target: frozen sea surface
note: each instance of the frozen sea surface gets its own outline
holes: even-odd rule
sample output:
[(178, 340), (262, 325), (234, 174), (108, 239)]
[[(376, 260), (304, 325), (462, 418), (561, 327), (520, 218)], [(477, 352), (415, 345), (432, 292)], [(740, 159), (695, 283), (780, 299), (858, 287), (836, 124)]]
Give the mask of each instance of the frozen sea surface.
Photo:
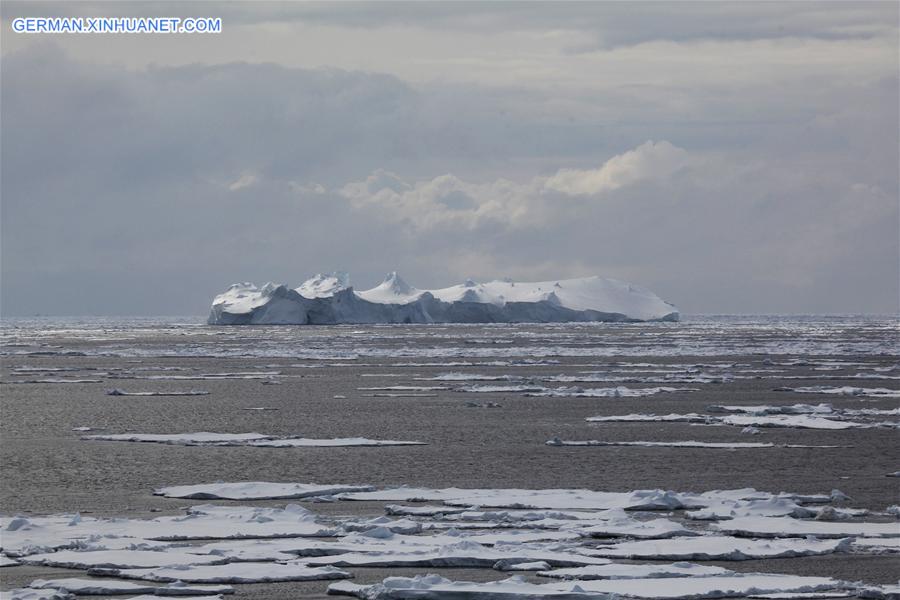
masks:
[[(702, 569), (668, 565), (679, 556), (748, 557), (702, 563), (740, 573), (784, 574), (877, 584), (897, 583), (896, 537), (874, 537), (900, 529), (891, 507), (900, 495), (900, 459), (896, 429), (900, 367), (896, 317), (687, 317), (680, 323), (610, 324), (275, 327), (208, 327), (198, 319), (24, 319), (3, 322), (0, 420), (0, 513), (8, 518), (81, 513), (83, 522), (109, 517), (170, 521), (194, 501), (152, 494), (160, 488), (254, 481), (290, 486), (318, 483), (325, 494), (299, 500), (326, 520), (338, 519), (345, 537), (374, 531), (367, 544), (384, 544), (388, 536), (439, 536), (457, 563), (433, 553), (396, 561), (391, 556), (347, 558), (354, 585), (371, 586), (393, 576), (413, 578), (435, 572), (452, 582), (500, 581), (509, 576), (496, 569), (465, 567), (497, 552), (462, 550), (447, 535), (480, 535), (479, 544), (520, 540), (541, 549), (500, 566), (523, 571), (525, 594), (553, 582), (536, 574), (554, 559), (545, 552), (552, 544), (586, 544), (605, 554), (653, 551), (673, 557), (655, 567), (595, 567), (592, 574), (701, 573)], [(612, 521), (584, 508), (527, 509), (450, 506), (439, 500), (384, 508), (397, 500), (341, 500), (327, 493), (329, 485), (424, 488), (706, 492), (742, 488), (793, 493), (788, 507), (726, 502), (703, 508), (631, 516)], [(277, 440), (418, 440), (428, 445), (365, 447), (326, 442), (324, 447), (279, 447), (180, 445), (83, 440), (86, 430), (101, 436), (207, 432), (221, 436), (251, 432)], [(236, 598), (323, 598), (329, 581), (235, 584)], [(43, 565), (10, 565), (0, 570), (1, 590), (26, 586), (33, 581), (84, 577), (49, 561)], [(712, 423), (727, 417), (815, 417), (838, 427), (807, 429), (794, 426), (754, 428)], [(228, 541), (220, 550), (243, 556), (295, 558), (279, 554), (291, 540)], [(347, 551), (343, 536), (330, 541), (299, 537), (307, 553)], [(697, 420), (586, 421), (590, 417), (702, 414)], [(433, 581), (420, 584), (422, 597), (448, 589), (482, 594), (480, 587)], [(679, 531), (679, 526), (703, 534), (642, 541), (641, 535)], [(664, 393), (602, 394), (584, 390), (621, 388), (632, 390), (673, 389)], [(240, 504), (274, 509), (296, 500), (240, 500)], [(239, 522), (233, 526), (270, 535), (277, 526)], [(811, 580), (791, 580), (784, 590), (818, 586)], [(138, 396), (107, 395), (110, 388), (151, 393)], [(596, 445), (547, 446), (556, 438)], [(284, 578), (305, 578), (306, 569), (297, 564)], [(632, 589), (625, 583), (591, 588), (616, 592)], [(737, 594), (749, 581), (722, 580)], [(533, 390), (567, 390), (563, 395), (532, 396)], [(160, 395), (197, 388), (209, 394)], [(207, 500), (236, 510), (235, 500)], [(268, 565), (247, 572), (289, 571)], [(819, 533), (821, 541), (788, 537)], [(798, 409), (828, 405), (831, 411)]]

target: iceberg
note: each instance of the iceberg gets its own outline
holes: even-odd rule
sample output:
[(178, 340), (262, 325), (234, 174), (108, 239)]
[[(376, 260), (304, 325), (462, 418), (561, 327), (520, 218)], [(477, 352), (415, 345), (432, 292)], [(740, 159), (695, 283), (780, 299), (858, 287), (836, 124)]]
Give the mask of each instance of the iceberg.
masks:
[(295, 288), (271, 283), (258, 287), (251, 283), (234, 284), (213, 300), (208, 322), (212, 325), (295, 324), (434, 323), (599, 322), (678, 321), (679, 310), (644, 288), (617, 280), (595, 277), (527, 283), (502, 280), (479, 283), (469, 280), (462, 284), (436, 290), (420, 290), (406, 283), (396, 272), (392, 272), (375, 288), (357, 292), (350, 285), (346, 274), (317, 275)]

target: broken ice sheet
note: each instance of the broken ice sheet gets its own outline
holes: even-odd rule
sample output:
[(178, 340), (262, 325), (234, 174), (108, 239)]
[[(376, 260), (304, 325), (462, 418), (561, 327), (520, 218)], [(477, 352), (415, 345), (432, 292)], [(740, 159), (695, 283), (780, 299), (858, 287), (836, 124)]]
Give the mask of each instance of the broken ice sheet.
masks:
[(228, 561), (218, 556), (204, 556), (191, 553), (183, 549), (168, 549), (164, 551), (123, 549), (121, 550), (61, 550), (54, 552), (30, 555), (22, 559), (23, 563), (65, 568), (79, 569), (102, 568), (139, 568), (201, 564), (220, 564)]
[(205, 444), (216, 445), (239, 443), (243, 444), (251, 441), (270, 440), (274, 437), (257, 433), (233, 433), (193, 432), (195, 433), (165, 434), (109, 434), (84, 436), (83, 439), (89, 440), (106, 441), (143, 442), (182, 445), (201, 445)]
[(288, 438), (258, 441), (254, 441), (246, 444), (255, 447), (270, 447), (274, 448), (297, 447), (343, 447), (366, 446), (395, 446), (428, 445), (424, 442), (416, 441), (376, 440), (365, 438), (357, 437), (353, 438), (312, 439), (308, 438)]
[(875, 554), (900, 553), (900, 538), (872, 538), (860, 537), (853, 540), (853, 549)]
[(783, 539), (756, 539), (709, 535), (705, 536), (672, 538), (665, 540), (643, 540), (623, 542), (613, 545), (601, 546), (584, 551), (598, 557), (655, 560), (736, 560), (745, 560), (822, 555), (845, 551), (850, 546), (851, 540)]
[(859, 396), (889, 398), (900, 398), (900, 390), (894, 390), (886, 388), (869, 388), (845, 386), (836, 387), (834, 386), (809, 386), (807, 387), (785, 388), (778, 388), (778, 391), (786, 391), (800, 393), (808, 393), (829, 394), (851, 396)]
[(616, 510), (609, 513), (607, 522), (582, 529), (580, 531), (593, 537), (628, 537), (642, 539), (658, 539), (685, 536), (697, 535), (697, 532), (687, 529), (677, 522), (663, 518), (655, 518), (648, 520), (638, 520), (626, 514), (624, 510)]
[(154, 519), (130, 519), (86, 518), (69, 516), (0, 518), (0, 526), (3, 530), (3, 551), (16, 556), (83, 547), (96, 550), (106, 550), (105, 544), (108, 538), (117, 549), (129, 549), (129, 541), (139, 546), (146, 540), (168, 541), (202, 539), (224, 539), (323, 536), (332, 536), (338, 532), (335, 528), (317, 523), (316, 515), (298, 505), (288, 505), (284, 509), (259, 507), (227, 507), (204, 505), (190, 508), (186, 515), (158, 517)]
[[(283, 438), (255, 433), (229, 434), (225, 433), (197, 432), (180, 434), (112, 434), (83, 436), (85, 440), (106, 441), (141, 442), (191, 446), (198, 445), (266, 447), (280, 448), (297, 447), (331, 447), (424, 445), (424, 441), (374, 440), (360, 437), (350, 438), (327, 438), (323, 439), (303, 438)], [(262, 408), (244, 410), (272, 410)]]
[(0, 591), (0, 600), (71, 600), (75, 597), (66, 591), (52, 589), (43, 589), (21, 588), (8, 591)]
[(598, 579), (636, 579), (707, 576), (733, 574), (733, 572), (721, 567), (708, 566), (685, 562), (679, 562), (670, 564), (646, 564), (612, 563), (604, 565), (597, 565), (541, 571), (538, 575), (544, 577), (562, 579), (589, 580)]
[[(620, 508), (630, 510), (669, 510), (703, 508), (724, 500), (742, 500), (770, 498), (775, 496), (751, 488), (735, 490), (720, 490), (701, 493), (686, 493), (662, 490), (637, 490), (629, 492), (604, 492), (581, 489), (547, 489), (537, 490), (515, 489), (472, 489), (452, 488), (438, 489), (401, 486), (382, 490), (339, 494), (339, 499), (395, 502), (430, 501), (441, 501), (450, 506), (477, 506), (493, 508), (573, 510), (596, 510)], [(828, 502), (830, 497), (822, 495), (802, 496), (782, 495), (802, 502)]]
[(771, 448), (776, 446), (772, 443), (735, 443), (684, 441), (664, 442), (642, 441), (610, 441), (588, 440), (575, 441), (569, 440), (562, 440), (555, 438), (546, 442), (546, 445), (553, 446), (626, 446), (649, 447), (668, 447), (701, 448), (738, 449), (761, 448)]
[(253, 500), (295, 499), (319, 496), (328, 496), (342, 493), (367, 492), (374, 490), (374, 486), (364, 485), (327, 485), (295, 483), (251, 482), (236, 482), (226, 483), (219, 483), (177, 486), (166, 487), (155, 490), (153, 494), (173, 498), (196, 499)]
[(872, 427), (870, 424), (850, 421), (836, 420), (804, 414), (745, 415), (741, 414), (729, 414), (724, 416), (704, 415), (695, 413), (659, 415), (639, 413), (635, 414), (589, 417), (585, 420), (589, 422), (682, 422), (712, 425), (722, 424), (743, 427), (781, 427), (835, 430), (866, 427)]
[(654, 387), (650, 388), (630, 388), (622, 386), (612, 388), (590, 388), (564, 387), (548, 389), (544, 389), (536, 392), (530, 391), (525, 394), (529, 396), (574, 397), (610, 397), (614, 398), (625, 397), (639, 397), (663, 393), (684, 392), (697, 391), (693, 388)]
[(286, 562), (237, 562), (220, 565), (196, 565), (168, 568), (146, 569), (99, 569), (91, 573), (128, 579), (164, 582), (209, 583), (251, 583), (324, 580), (339, 579), (350, 577), (349, 573), (329, 566), (321, 567), (311, 567), (304, 561), (290, 561)]
[(796, 404), (784, 406), (768, 405), (713, 405), (706, 408), (711, 412), (717, 412), (740, 413), (754, 415), (789, 414), (830, 414), (835, 412), (831, 404), (821, 403), (816, 405), (802, 404)]
[(342, 582), (329, 585), (329, 593), (355, 596), (369, 600), (412, 598), (419, 600), (465, 598), (469, 600), (487, 599), (521, 600), (541, 598), (594, 598), (607, 600), (611, 595), (629, 596), (662, 600), (737, 597), (770, 592), (809, 592), (844, 589), (849, 585), (831, 578), (760, 574), (735, 574), (722, 576), (640, 579), (585, 580), (539, 584), (529, 583), (519, 575), (505, 580), (485, 583), (452, 581), (436, 575), (420, 575), (413, 577), (389, 577), (379, 584), (365, 585)]
[(174, 391), (140, 391), (130, 392), (118, 388), (107, 390), (107, 395), (114, 396), (138, 396), (142, 397), (157, 396), (190, 396), (209, 395), (210, 391), (200, 390)]
[(866, 424), (849, 421), (839, 421), (817, 416), (801, 414), (796, 415), (782, 414), (772, 415), (727, 415), (717, 420), (723, 424), (742, 427), (752, 426), (757, 427), (781, 427), (811, 429), (836, 430), (865, 427), (870, 427)]
[(87, 579), (83, 578), (66, 578), (49, 580), (39, 579), (32, 581), (29, 587), (37, 589), (61, 589), (77, 595), (108, 595), (131, 594), (146, 594), (158, 596), (194, 596), (224, 594), (231, 594), (234, 590), (231, 586), (223, 585), (191, 586), (175, 583), (163, 586), (153, 586), (126, 581), (122, 581), (106, 578)]
[(8, 556), (4, 555), (0, 555), (0, 567), (6, 567), (15, 566), (20, 564), (20, 562)]
[(666, 415), (646, 414), (633, 413), (624, 415), (600, 416), (590, 417), (584, 419), (589, 422), (674, 422), (705, 423), (711, 420), (716, 420), (712, 417), (695, 413), (681, 414), (670, 413)]
[(824, 445), (785, 444), (738, 442), (720, 442), (680, 441), (663, 442), (649, 441), (611, 441), (589, 440), (562, 440), (555, 438), (545, 443), (550, 446), (573, 446), (577, 447), (602, 446), (664, 447), (726, 449), (730, 450), (739, 449), (782, 448), (809, 449), (813, 448), (824, 449), (846, 448), (850, 446)]
[(552, 544), (500, 544), (490, 547), (466, 540), (455, 543), (437, 547), (402, 549), (393, 548), (382, 551), (359, 553), (351, 553), (329, 556), (306, 558), (307, 563), (311, 565), (332, 565), (340, 567), (422, 567), (493, 568), (499, 563), (503, 566), (519, 563), (543, 561), (552, 566), (579, 566), (593, 564), (607, 564), (607, 560), (570, 551)]
[(716, 523), (712, 527), (728, 534), (761, 537), (775, 537), (814, 536), (820, 538), (865, 537), (900, 537), (900, 527), (896, 522), (880, 523), (845, 521), (834, 522), (815, 520), (803, 520), (787, 517), (741, 517)]

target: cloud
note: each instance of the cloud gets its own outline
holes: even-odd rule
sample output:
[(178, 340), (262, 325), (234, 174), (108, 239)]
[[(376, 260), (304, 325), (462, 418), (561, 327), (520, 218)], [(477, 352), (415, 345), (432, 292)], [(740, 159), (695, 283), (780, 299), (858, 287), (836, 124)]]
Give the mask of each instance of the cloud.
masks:
[[(880, 36), (635, 43), (608, 51), (586, 50), (570, 55), (560, 51), (560, 38), (535, 16), (526, 33), (471, 34), (475, 40), (453, 67), (430, 58), (450, 49), (432, 28), (422, 34), (421, 52), (410, 53), (407, 36), (393, 39), (404, 60), (372, 63), (367, 69), (299, 68), (260, 62), (230, 62), (214, 40), (187, 65), (125, 66), (77, 58), (76, 41), (32, 43), (2, 58), (2, 206), (2, 308), (5, 314), (202, 314), (211, 296), (235, 280), (298, 282), (315, 271), (348, 270), (362, 288), (395, 267), (419, 287), (437, 287), (469, 277), (539, 279), (595, 274), (624, 278), (653, 289), (688, 312), (895, 311), (898, 294), (898, 92), (896, 44)], [(333, 38), (320, 48), (363, 56), (366, 41), (394, 30), (353, 29), (359, 37)], [(395, 74), (406, 64), (432, 74), (425, 82), (373, 71), (386, 63)], [(505, 63), (486, 50), (515, 39)], [(248, 23), (247, 45), (268, 34)], [(482, 73), (460, 81), (453, 72)], [(290, 56), (304, 54), (295, 38)]]
[(645, 179), (665, 179), (689, 163), (688, 153), (666, 141), (656, 143), (649, 141), (636, 148), (611, 158), (598, 169), (588, 170), (562, 169), (555, 175), (547, 179), (544, 184), (545, 189), (558, 191), (570, 195), (593, 195), (618, 189)]
[(258, 181), (257, 175), (250, 173), (243, 174), (237, 179), (228, 185), (228, 189), (231, 191), (237, 191), (254, 185)]

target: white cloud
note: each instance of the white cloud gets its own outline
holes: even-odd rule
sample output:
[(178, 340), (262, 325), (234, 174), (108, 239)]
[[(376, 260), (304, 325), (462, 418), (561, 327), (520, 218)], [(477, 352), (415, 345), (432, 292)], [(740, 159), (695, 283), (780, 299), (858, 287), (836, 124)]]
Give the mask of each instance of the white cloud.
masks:
[(257, 183), (258, 178), (255, 174), (249, 173), (244, 173), (236, 180), (229, 184), (228, 189), (233, 192), (250, 187)]
[[(416, 182), (407, 182), (398, 175), (381, 169), (375, 171), (363, 181), (348, 183), (337, 192), (358, 208), (372, 210), (389, 220), (404, 222), (417, 229), (427, 230), (438, 227), (453, 226), (471, 230), (490, 225), (513, 229), (548, 224), (571, 207), (559, 205), (571, 201), (567, 197), (596, 197), (646, 181), (664, 181), (680, 170), (701, 164), (700, 160), (667, 141), (649, 141), (633, 149), (612, 157), (595, 170), (561, 169), (551, 177), (535, 177), (528, 181), (518, 182), (502, 179), (478, 183), (469, 182), (450, 174)], [(603, 198), (595, 198), (595, 202), (602, 202)]]
[(544, 185), (545, 189), (558, 191), (570, 195), (594, 195), (613, 190), (648, 179), (666, 179), (678, 170), (687, 166), (690, 162), (690, 157), (684, 149), (677, 147), (666, 141), (655, 142), (649, 141), (632, 150), (611, 158), (598, 169), (588, 170), (562, 169), (555, 175), (546, 180)]

